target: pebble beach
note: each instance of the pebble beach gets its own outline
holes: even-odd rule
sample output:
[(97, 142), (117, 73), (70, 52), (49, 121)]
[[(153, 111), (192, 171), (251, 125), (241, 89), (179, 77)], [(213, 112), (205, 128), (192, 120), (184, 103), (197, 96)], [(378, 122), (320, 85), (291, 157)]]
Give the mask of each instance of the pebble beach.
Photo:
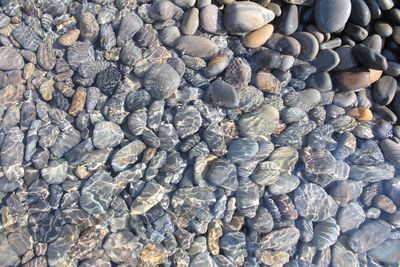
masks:
[(400, 86), (400, 3), (396, 0), (262, 0), (246, 1), (224, 0), (0, 0), (0, 267), (387, 267), (400, 267)]

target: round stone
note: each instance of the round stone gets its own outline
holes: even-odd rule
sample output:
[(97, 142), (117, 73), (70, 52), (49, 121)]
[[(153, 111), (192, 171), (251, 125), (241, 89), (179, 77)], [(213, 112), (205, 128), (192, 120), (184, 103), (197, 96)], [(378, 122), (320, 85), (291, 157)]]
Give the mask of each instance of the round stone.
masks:
[(274, 29), (273, 25), (272, 24), (268, 24), (260, 28), (247, 34), (244, 38), (244, 45), (247, 47), (252, 48), (256, 48), (261, 46), (268, 41), (268, 39), (272, 36)]
[(211, 40), (201, 36), (181, 36), (176, 42), (175, 47), (181, 54), (196, 57), (207, 59), (212, 57), (216, 55), (219, 50), (217, 45)]

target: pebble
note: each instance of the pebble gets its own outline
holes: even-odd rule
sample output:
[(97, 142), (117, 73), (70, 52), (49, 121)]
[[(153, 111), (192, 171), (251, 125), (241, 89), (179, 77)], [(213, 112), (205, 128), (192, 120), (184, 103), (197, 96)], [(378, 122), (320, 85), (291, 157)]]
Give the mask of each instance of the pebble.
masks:
[(135, 199), (132, 203), (132, 205), (130, 211), (131, 215), (138, 215), (146, 213), (149, 210), (159, 202), (163, 196), (165, 191), (165, 188), (161, 185), (155, 181), (150, 181), (152, 182), (147, 182), (146, 184), (140, 193)]
[(380, 262), (387, 264), (395, 264), (400, 261), (400, 255), (398, 249), (397, 249), (400, 245), (400, 240), (386, 240), (386, 241), (369, 251), (368, 250), (368, 255), (376, 259)]
[(24, 61), (22, 56), (14, 49), (10, 47), (8, 47), (2, 46), (4, 47), (0, 47), (0, 70), (6, 71), (15, 70), (19, 70), (23, 68), (24, 66)]
[(340, 227), (341, 232), (345, 233), (353, 229), (357, 229), (366, 219), (366, 215), (362, 207), (358, 204), (354, 202), (350, 202), (347, 206), (344, 207), (339, 209), (338, 216), (338, 223)]
[(385, 106), (391, 103), (394, 98), (397, 88), (397, 82), (393, 77), (389, 76), (382, 76), (373, 86), (372, 91), (372, 95), (375, 101), (380, 104)]
[(331, 218), (328, 218), (327, 220), (320, 222), (317, 223), (314, 229), (314, 236), (312, 242), (315, 247), (319, 250), (322, 250), (328, 248), (334, 244), (337, 240), (339, 236), (340, 230), (341, 228), (336, 223), (335, 219)]
[(116, 151), (111, 161), (111, 166), (115, 172), (119, 172), (123, 170), (132, 164), (134, 164), (138, 159), (140, 154), (144, 151), (146, 147), (144, 143), (142, 141), (138, 140), (134, 140), (120, 149)]
[(357, 253), (361, 253), (372, 249), (378, 246), (384, 242), (389, 236), (391, 231), (391, 228), (389, 224), (381, 220), (374, 220), (376, 221), (371, 221), (364, 224), (351, 235), (347, 243), (352, 250)]
[(315, 21), (317, 26), (322, 32), (327, 33), (331, 33), (336, 32), (343, 28), (350, 16), (352, 8), (351, 0), (341, 0), (333, 2), (326, 0), (317, 0), (314, 13)]
[[(103, 172), (93, 174), (84, 184), (79, 199), (80, 205), (84, 210), (90, 214), (96, 215), (105, 212), (110, 204), (112, 195), (112, 190), (114, 186), (113, 179), (109, 173)], [(105, 187), (109, 190), (104, 190)]]
[(306, 219), (313, 221), (323, 221), (332, 216), (336, 214), (338, 206), (330, 196), (326, 193), (324, 189), (319, 186), (315, 184), (303, 184), (298, 187), (294, 192), (294, 203), (299, 214)]
[(146, 75), (144, 83), (145, 88), (150, 94), (153, 98), (158, 99), (168, 98), (176, 92), (180, 83), (181, 79), (176, 71), (168, 64), (163, 64), (161, 65), (156, 65), (149, 69)]
[(220, 245), (221, 249), (225, 256), (235, 264), (239, 266), (243, 264), (247, 256), (246, 245), (246, 241), (244, 233), (240, 232), (232, 232), (224, 234), (220, 240)]
[(61, 45), (68, 47), (74, 44), (78, 39), (80, 34), (80, 30), (78, 29), (73, 29), (65, 33), (58, 38), (58, 43)]
[(216, 55), (219, 50), (217, 46), (213, 41), (201, 36), (182, 36), (177, 40), (175, 45), (177, 50), (182, 54), (201, 58), (208, 59)]
[(391, 214), (396, 212), (396, 206), (391, 199), (384, 195), (378, 195), (374, 197), (373, 201), (373, 205), (377, 208), (378, 208), (387, 213)]
[(364, 108), (360, 107), (358, 108), (354, 108), (350, 110), (348, 110), (347, 115), (359, 121), (370, 121), (373, 119), (373, 115), (370, 109), (368, 108)]
[(242, 35), (249, 32), (253, 31), (269, 23), (275, 18), (275, 14), (271, 11), (263, 7), (256, 3), (252, 2), (235, 2), (235, 3), (228, 5), (224, 13), (224, 23), (229, 33), (233, 34)]
[(269, 105), (262, 105), (259, 109), (242, 115), (238, 122), (240, 132), (244, 137), (254, 138), (258, 136), (267, 136), (273, 132), (278, 125), (279, 119), (279, 113), (277, 109)]
[(218, 106), (224, 108), (235, 108), (239, 106), (239, 97), (237, 92), (235, 88), (230, 84), (222, 80), (218, 79), (211, 83), (209, 89), (208, 89), (210, 97), (213, 103)]
[(352, 8), (350, 18), (349, 20), (354, 23), (363, 27), (367, 26), (370, 23), (371, 19), (371, 14), (370, 10), (368, 6), (364, 1), (358, 0), (352, 0), (351, 2)]
[(223, 24), (223, 16), (222, 11), (215, 5), (211, 4), (201, 8), (200, 13), (200, 24), (202, 28), (206, 31), (210, 33), (214, 33), (218, 34), (225, 33), (226, 31)]
[(385, 156), (385, 160), (386, 159), (397, 167), (400, 163), (399, 154), (398, 154), (400, 147), (400, 145), (397, 143), (389, 139), (385, 139), (380, 142), (380, 146), (384, 156)]
[(299, 41), (292, 37), (283, 35), (276, 33), (274, 33), (269, 39), (266, 44), (267, 47), (273, 50), (280, 52), (284, 54), (295, 56), (299, 55), (301, 50), (301, 45)]
[(353, 54), (356, 58), (362, 65), (363, 67), (371, 69), (382, 70), (386, 70), (388, 66), (386, 58), (383, 56), (378, 52), (364, 45), (361, 44), (356, 46), (352, 49)]
[(122, 130), (119, 125), (116, 124), (109, 121), (102, 121), (95, 124), (93, 132), (93, 145), (97, 148), (99, 149), (110, 148), (114, 147), (118, 145), (122, 142), (124, 135)]
[(234, 140), (229, 144), (227, 157), (233, 162), (236, 163), (243, 163), (247, 161), (252, 159), (256, 154), (258, 150), (259, 147), (257, 142), (251, 139), (247, 138), (239, 138)]
[(261, 248), (265, 249), (269, 249), (279, 251), (288, 251), (292, 246), (296, 244), (300, 237), (300, 233), (298, 229), (296, 227), (290, 226), (292, 227), (287, 227), (274, 230), (267, 234), (260, 240), (260, 244)]
[(272, 36), (274, 29), (273, 25), (269, 24), (265, 25), (260, 28), (247, 34), (244, 38), (244, 45), (247, 47), (252, 48), (256, 48), (261, 46), (266, 43), (271, 36)]
[(339, 64), (340, 60), (339, 56), (334, 50), (328, 49), (324, 49), (320, 51), (319, 52), (316, 57), (313, 61), (313, 65), (320, 71), (329, 71), (333, 69)]
[(294, 38), (300, 43), (301, 47), (300, 53), (299, 53), (298, 57), (304, 60), (308, 60), (310, 61), (314, 59), (317, 55), (319, 50), (318, 40), (312, 34), (308, 32), (300, 31), (301, 32), (296, 32), (291, 36)]
[(277, 22), (277, 28), (279, 32), (280, 33), (286, 35), (291, 35), (297, 30), (299, 23), (299, 18), (298, 13), (299, 15), (298, 9), (296, 5), (287, 5), (283, 10), (283, 15), (279, 17), (279, 19)]
[(193, 35), (196, 31), (199, 26), (199, 10), (196, 8), (192, 8), (185, 12), (183, 20), (183, 25), (181, 26), (181, 30), (183, 34), (188, 35)]

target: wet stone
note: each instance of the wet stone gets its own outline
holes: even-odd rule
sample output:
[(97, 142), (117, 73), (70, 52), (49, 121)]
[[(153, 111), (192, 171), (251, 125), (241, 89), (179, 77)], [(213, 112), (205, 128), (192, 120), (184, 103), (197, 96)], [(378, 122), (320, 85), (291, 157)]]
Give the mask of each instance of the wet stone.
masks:
[(113, 157), (111, 161), (111, 165), (114, 171), (118, 172), (121, 171), (126, 168), (130, 165), (135, 163), (138, 159), (140, 154), (143, 152), (146, 147), (144, 143), (139, 140), (135, 140), (123, 147), (119, 150), (117, 150)]
[(24, 61), (21, 55), (14, 49), (10, 47), (5, 47), (5, 46), (0, 48), (0, 69), (5, 71), (12, 70), (22, 69), (24, 65)]
[(174, 119), (175, 128), (176, 128), (178, 134), (181, 138), (185, 138), (190, 136), (198, 131), (202, 123), (202, 118), (200, 113), (195, 107), (191, 106), (183, 106), (178, 109)]
[(238, 94), (235, 88), (230, 84), (222, 80), (218, 79), (211, 83), (209, 88), (209, 92), (211, 100), (218, 106), (222, 107), (223, 108), (235, 108), (239, 106), (239, 101)]
[(231, 142), (228, 148), (228, 152), (227, 156), (232, 162), (237, 163), (242, 163), (247, 161), (253, 158), (256, 154), (258, 150), (258, 146), (257, 142), (251, 139), (247, 138), (240, 138)]
[(389, 224), (384, 221), (380, 220), (374, 220), (376, 221), (371, 221), (364, 224), (351, 235), (348, 241), (348, 245), (354, 252), (361, 253), (367, 251), (376, 247), (383, 243), (390, 235), (391, 228)]
[(259, 136), (267, 136), (273, 132), (278, 125), (279, 117), (279, 113), (277, 109), (269, 105), (263, 105), (258, 109), (254, 111), (245, 114), (241, 116), (238, 123), (240, 131), (242, 135), (249, 138), (253, 138)]
[(144, 214), (159, 202), (163, 196), (165, 192), (165, 190), (163, 186), (154, 181), (155, 182), (148, 182), (140, 193), (135, 199), (132, 204), (131, 209), (130, 211), (132, 215)]
[(106, 211), (110, 204), (112, 195), (112, 191), (114, 187), (113, 180), (109, 173), (103, 172), (99, 172), (91, 176), (84, 184), (79, 198), (79, 202), (82, 208), (90, 214), (97, 215)]
[(234, 264), (238, 265), (242, 265), (244, 263), (245, 259), (247, 256), (246, 245), (246, 241), (244, 233), (238, 232), (232, 232), (224, 234), (220, 240), (220, 246), (222, 251), (227, 258), (231, 260)]
[(105, 238), (105, 242), (103, 246), (105, 252), (110, 258), (113, 262), (118, 263), (122, 263), (126, 261), (130, 258), (132, 253), (136, 253), (134, 251), (140, 248), (139, 239), (130, 232), (128, 231), (119, 231), (121, 232), (111, 233)]
[(31, 51), (36, 51), (40, 45), (41, 41), (40, 37), (36, 34), (32, 28), (24, 24), (22, 24), (16, 28), (12, 31), (12, 35), (15, 40), (24, 48)]
[(102, 93), (108, 95), (112, 95), (115, 91), (120, 81), (122, 76), (118, 69), (115, 67), (111, 66), (106, 69), (98, 73), (96, 77), (96, 84)]
[(237, 173), (235, 165), (231, 162), (223, 158), (219, 158), (213, 162), (207, 175), (207, 180), (213, 184), (221, 187), (227, 189), (225, 190), (233, 191), (237, 189), (238, 185), (237, 177)]
[(85, 62), (94, 61), (95, 59), (93, 46), (89, 43), (83, 42), (77, 42), (68, 48), (67, 58), (70, 65), (74, 70), (77, 70), (80, 65), (81, 64)]
[(296, 189), (294, 193), (294, 203), (298, 211), (300, 216), (312, 221), (322, 221), (336, 214), (338, 206), (330, 196), (319, 186), (315, 184), (303, 184)]
[(124, 135), (121, 129), (117, 124), (107, 121), (104, 121), (96, 123), (93, 132), (93, 143), (95, 147), (101, 149), (110, 147), (114, 147), (121, 143), (123, 139)]
[(181, 80), (179, 76), (173, 68), (168, 64), (161, 65), (157, 65), (151, 68), (146, 74), (144, 85), (146, 89), (154, 99), (160, 99), (167, 98), (172, 95), (176, 92)]
[(346, 232), (350, 230), (358, 228), (365, 220), (366, 216), (364, 211), (360, 205), (354, 202), (353, 202), (351, 203), (350, 203), (346, 206), (340, 209), (338, 213), (338, 223), (342, 232)]
[(261, 248), (266, 249), (277, 250), (282, 251), (286, 251), (290, 250), (291, 247), (296, 244), (300, 237), (300, 233), (298, 229), (295, 227), (285, 227), (287, 228), (282, 228), (275, 230), (272, 231), (260, 240), (260, 244)]
[(314, 237), (312, 242), (318, 250), (322, 250), (328, 248), (335, 243), (338, 237), (339, 237), (340, 229), (339, 225), (337, 225), (335, 219), (331, 218), (328, 218), (327, 220), (317, 223), (314, 229)]

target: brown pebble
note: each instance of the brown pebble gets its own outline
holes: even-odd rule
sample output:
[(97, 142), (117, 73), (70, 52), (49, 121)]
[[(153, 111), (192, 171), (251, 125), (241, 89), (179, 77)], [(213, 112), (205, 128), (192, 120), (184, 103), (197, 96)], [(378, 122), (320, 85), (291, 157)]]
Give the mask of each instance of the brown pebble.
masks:
[(357, 107), (359, 108), (354, 108), (348, 111), (347, 114), (348, 115), (354, 118), (359, 121), (370, 121), (373, 119), (373, 115), (369, 108), (361, 107)]
[(78, 29), (73, 29), (62, 35), (58, 40), (59, 44), (63, 45), (64, 46), (70, 46), (76, 42), (79, 37), (80, 33), (80, 30)]
[(247, 34), (244, 39), (244, 45), (247, 47), (252, 48), (256, 48), (261, 46), (272, 36), (274, 29), (273, 25), (269, 24), (266, 25), (254, 31)]
[(92, 173), (88, 171), (86, 166), (84, 165), (80, 165), (76, 167), (75, 172), (74, 172), (77, 177), (81, 179), (85, 179), (89, 177), (91, 174)]
[(32, 76), (33, 73), (35, 69), (35, 65), (32, 63), (28, 63), (24, 66), (22, 76), (25, 80), (29, 80)]
[(86, 98), (86, 90), (82, 87), (78, 87), (72, 99), (72, 101), (71, 105), (69, 109), (69, 114), (73, 116), (76, 116), (83, 110)]
[(279, 94), (281, 91), (281, 84), (279, 80), (274, 76), (271, 73), (263, 71), (261, 71), (256, 74), (256, 78), (255, 79), (256, 85), (261, 91), (270, 93), (275, 94)]

